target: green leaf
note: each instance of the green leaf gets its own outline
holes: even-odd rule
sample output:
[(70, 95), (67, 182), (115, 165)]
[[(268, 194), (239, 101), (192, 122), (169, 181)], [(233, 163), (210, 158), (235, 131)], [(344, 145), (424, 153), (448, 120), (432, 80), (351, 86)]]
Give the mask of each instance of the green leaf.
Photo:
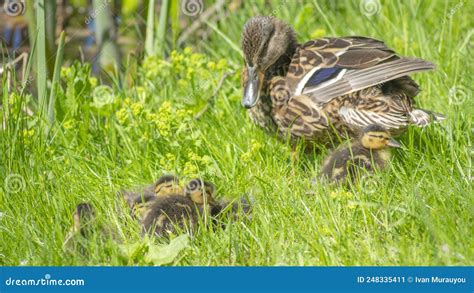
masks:
[(165, 246), (161, 246), (150, 244), (149, 250), (145, 257), (146, 262), (152, 263), (156, 266), (159, 266), (171, 263), (179, 254), (179, 253), (189, 245), (189, 235), (185, 234), (177, 237), (171, 240), (169, 244)]
[(134, 242), (136, 243), (124, 244), (119, 245), (119, 248), (122, 255), (128, 259), (134, 260), (139, 259), (140, 259), (142, 255), (146, 252), (147, 248), (147, 247), (146, 243), (142, 242)]

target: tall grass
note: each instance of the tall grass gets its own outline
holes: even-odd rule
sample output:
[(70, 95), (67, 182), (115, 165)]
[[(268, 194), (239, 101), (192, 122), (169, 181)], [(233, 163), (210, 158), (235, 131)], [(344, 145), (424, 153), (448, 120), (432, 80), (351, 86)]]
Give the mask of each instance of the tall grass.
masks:
[[(366, 13), (358, 1), (271, 2), (270, 8), (264, 0), (245, 3), (244, 8), (217, 23), (204, 24), (211, 33), (205, 40), (197, 36), (189, 40), (204, 56), (181, 52), (172, 53), (166, 61), (160, 53), (147, 57), (134, 77), (134, 84), (123, 89), (99, 87), (90, 76), (90, 66), (77, 64), (63, 70), (56, 100), (64, 115), (56, 115), (56, 124), (45, 141), (39, 136), (36, 117), (27, 117), (22, 110), (28, 95), (23, 100), (6, 90), (6, 78), (2, 76), (2, 106), (0, 116), (6, 125), (0, 131), (0, 264), (6, 265), (147, 265), (139, 226), (130, 216), (116, 193), (120, 189), (152, 182), (164, 172), (176, 173), (184, 177), (200, 175), (217, 184), (219, 197), (235, 198), (249, 193), (254, 199), (253, 219), (249, 222), (237, 222), (216, 230), (202, 228), (174, 261), (172, 265), (472, 265), (474, 257), (472, 241), (474, 206), (472, 155), (473, 132), (472, 65), (472, 4), (456, 9), (457, 1), (383, 1), (375, 14)], [(215, 106), (197, 121), (192, 120), (211, 95), (224, 71), (241, 69), (243, 59), (238, 53), (241, 30), (246, 20), (253, 15), (271, 13), (295, 26), (300, 41), (327, 35), (363, 35), (381, 39), (401, 54), (423, 58), (437, 64), (437, 71), (414, 75), (423, 90), (416, 98), (418, 106), (446, 114), (446, 121), (423, 129), (410, 128), (400, 139), (404, 147), (395, 151), (390, 169), (347, 189), (312, 182), (319, 172), (320, 164), (328, 150), (301, 155), (300, 161), (291, 162), (291, 145), (253, 125), (240, 105), (241, 91), (238, 73), (229, 77), (219, 92)], [(85, 252), (63, 249), (62, 242), (72, 223), (72, 212), (77, 203), (89, 201), (97, 208), (98, 221), (116, 234), (113, 238), (103, 237), (99, 231), (92, 240), (85, 243)], [(137, 247), (133, 254), (124, 254), (123, 246)]]

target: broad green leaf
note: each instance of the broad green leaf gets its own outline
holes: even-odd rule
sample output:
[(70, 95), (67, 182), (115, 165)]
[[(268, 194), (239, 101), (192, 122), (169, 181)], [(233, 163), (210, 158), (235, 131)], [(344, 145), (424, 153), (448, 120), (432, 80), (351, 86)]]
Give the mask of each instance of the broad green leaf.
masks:
[(172, 262), (179, 254), (179, 253), (189, 245), (189, 235), (185, 234), (177, 237), (171, 240), (169, 244), (165, 246), (161, 246), (150, 244), (149, 250), (145, 257), (145, 261), (152, 263), (157, 266), (168, 264)]

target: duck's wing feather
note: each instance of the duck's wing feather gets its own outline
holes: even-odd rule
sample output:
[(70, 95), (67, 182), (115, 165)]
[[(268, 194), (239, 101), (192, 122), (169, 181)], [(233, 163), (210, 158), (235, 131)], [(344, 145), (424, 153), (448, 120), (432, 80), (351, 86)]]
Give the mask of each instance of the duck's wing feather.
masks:
[(287, 78), (292, 88), (294, 95), (308, 95), (319, 104), (325, 103), (336, 97), (389, 81), (412, 73), (434, 69), (434, 64), (421, 59), (400, 57), (382, 42), (374, 39), (361, 37), (348, 37), (344, 38), (329, 38), (314, 40), (302, 45), (294, 55), (288, 71)]
[(369, 125), (376, 124), (380, 125), (387, 129), (400, 129), (404, 128), (408, 125), (409, 119), (405, 113), (395, 111), (383, 112), (377, 112), (353, 108), (343, 106), (340, 108), (339, 113), (341, 118), (346, 124), (356, 128), (361, 128), (365, 127)]

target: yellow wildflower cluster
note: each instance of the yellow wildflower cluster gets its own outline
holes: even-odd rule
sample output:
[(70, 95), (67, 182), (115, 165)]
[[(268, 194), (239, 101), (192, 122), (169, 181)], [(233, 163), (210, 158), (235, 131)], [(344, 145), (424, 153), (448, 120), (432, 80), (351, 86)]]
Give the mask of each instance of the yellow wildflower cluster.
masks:
[(354, 197), (354, 196), (351, 192), (344, 190), (340, 189), (342, 190), (334, 190), (330, 192), (330, 197), (336, 199), (350, 199)]
[(63, 123), (63, 127), (65, 130), (69, 130), (73, 128), (74, 128), (75, 124), (75, 120), (74, 119), (70, 119), (68, 120)]
[(201, 156), (192, 151), (189, 151), (187, 156), (188, 160), (184, 165), (183, 174), (188, 177), (194, 177), (199, 175), (199, 171), (208, 171), (212, 169), (213, 167), (213, 159), (209, 156), (207, 155)]
[(181, 164), (178, 159), (175, 155), (171, 153), (167, 153), (161, 157), (159, 161), (161, 169), (168, 171), (174, 171), (183, 175), (188, 178), (192, 178), (198, 176), (204, 172), (209, 171), (213, 166), (213, 162), (212, 158), (206, 155), (201, 156), (196, 153), (190, 150), (185, 157), (184, 155), (185, 160), (184, 164)]
[(154, 110), (153, 108), (147, 107), (141, 102), (132, 102), (131, 98), (126, 98), (123, 102), (122, 107), (114, 114), (119, 124), (125, 126), (131, 126), (136, 131), (140, 131), (142, 135), (141, 139), (148, 141), (153, 136), (153, 132), (157, 132), (161, 138), (168, 138), (179, 129), (186, 129), (192, 118), (192, 111), (183, 109), (175, 109), (169, 101), (163, 102), (158, 109)]
[(160, 158), (160, 167), (164, 170), (170, 171), (174, 170), (174, 169), (176, 162), (176, 158), (173, 154), (169, 153), (166, 153), (166, 155)]
[(249, 162), (252, 157), (252, 155), (259, 151), (262, 147), (262, 146), (257, 140), (253, 139), (251, 141), (251, 145), (250, 150), (246, 152), (241, 155), (241, 160), (245, 162)]
[(33, 138), (35, 134), (35, 130), (33, 129), (23, 129), (22, 133), (23, 139), (23, 141), (25, 145), (29, 145), (31, 143), (31, 139)]
[(188, 161), (189, 162), (186, 162), (184, 166), (183, 173), (186, 177), (194, 177), (198, 175), (198, 168), (196, 164), (192, 162)]
[[(168, 60), (161, 59), (156, 56), (151, 56), (146, 58), (143, 64), (143, 71), (146, 78), (154, 83), (158, 81), (166, 80), (167, 84), (174, 89), (175, 95), (184, 94), (188, 95), (196, 91), (205, 92), (212, 84), (209, 80), (218, 79), (226, 69), (228, 67), (228, 63), (226, 59), (214, 60), (210, 60), (206, 55), (198, 53), (194, 53), (192, 49), (188, 47), (181, 51), (172, 51)], [(170, 81), (170, 76), (174, 78), (174, 82), (176, 82), (176, 88)]]

